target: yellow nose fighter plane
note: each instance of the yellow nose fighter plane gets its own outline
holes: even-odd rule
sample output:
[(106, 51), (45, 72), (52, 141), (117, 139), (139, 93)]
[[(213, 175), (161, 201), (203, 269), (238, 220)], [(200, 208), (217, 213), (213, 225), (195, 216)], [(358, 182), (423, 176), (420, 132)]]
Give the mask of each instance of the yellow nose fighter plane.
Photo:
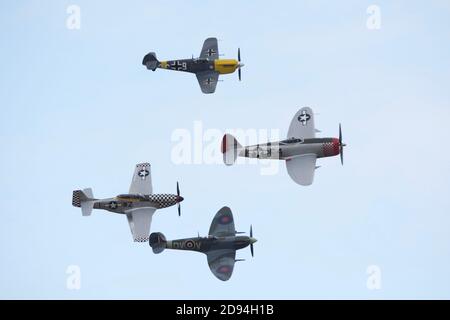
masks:
[(215, 38), (207, 38), (204, 42), (199, 58), (184, 59), (164, 61), (158, 61), (154, 52), (148, 53), (143, 59), (142, 64), (147, 67), (147, 69), (154, 71), (158, 68), (171, 70), (188, 72), (196, 74), (201, 89), (204, 94), (214, 93), (220, 74), (229, 74), (238, 70), (238, 76), (241, 81), (241, 67), (245, 66), (241, 62), (240, 53), (240, 49), (238, 49), (238, 60), (232, 59), (219, 59), (219, 53), (217, 39)]

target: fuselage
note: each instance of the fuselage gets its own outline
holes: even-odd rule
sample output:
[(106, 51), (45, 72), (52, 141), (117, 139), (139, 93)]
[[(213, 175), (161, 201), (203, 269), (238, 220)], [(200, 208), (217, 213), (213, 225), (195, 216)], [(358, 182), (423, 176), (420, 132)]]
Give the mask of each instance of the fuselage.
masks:
[(182, 197), (172, 194), (153, 194), (149, 195), (133, 194), (124, 194), (111, 198), (94, 200), (94, 209), (101, 209), (117, 213), (125, 213), (132, 209), (149, 207), (159, 209), (172, 206), (184, 200)]
[(256, 239), (246, 236), (239, 236), (217, 237), (209, 236), (207, 237), (200, 237), (180, 239), (169, 241), (165, 244), (165, 248), (170, 249), (182, 250), (195, 251), (199, 252), (206, 253), (210, 251), (228, 249), (234, 250), (238, 250), (244, 248), (248, 246), (252, 243), (256, 242)]
[(296, 156), (307, 154), (316, 154), (318, 158), (334, 156), (339, 154), (339, 140), (335, 138), (319, 138), (303, 139), (292, 138), (283, 141), (260, 144), (243, 147), (238, 150), (238, 155), (242, 157), (265, 159), (273, 159), (286, 160)]
[(164, 61), (159, 62), (158, 68), (185, 72), (196, 73), (207, 71), (215, 71), (221, 74), (226, 74), (233, 73), (239, 66), (239, 62), (234, 59), (218, 59), (214, 60), (204, 59), (194, 59), (184, 59)]

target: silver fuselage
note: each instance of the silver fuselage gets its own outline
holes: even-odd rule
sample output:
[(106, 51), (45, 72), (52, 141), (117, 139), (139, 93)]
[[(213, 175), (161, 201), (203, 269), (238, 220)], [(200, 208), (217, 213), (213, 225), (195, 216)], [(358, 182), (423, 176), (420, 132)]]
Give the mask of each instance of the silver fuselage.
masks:
[(333, 156), (339, 154), (339, 140), (335, 138), (314, 138), (298, 141), (300, 142), (293, 142), (287, 143), (282, 141), (280, 142), (271, 142), (264, 144), (260, 144), (243, 147), (238, 150), (238, 156), (244, 157), (264, 159), (274, 159), (285, 160), (297, 156), (307, 154), (316, 154), (318, 158)]
[(138, 208), (154, 208), (158, 209), (172, 206), (183, 200), (183, 198), (173, 194), (153, 194), (149, 195), (131, 194), (124, 194), (111, 198), (94, 200), (94, 209), (101, 209), (116, 213), (125, 213), (130, 210)]

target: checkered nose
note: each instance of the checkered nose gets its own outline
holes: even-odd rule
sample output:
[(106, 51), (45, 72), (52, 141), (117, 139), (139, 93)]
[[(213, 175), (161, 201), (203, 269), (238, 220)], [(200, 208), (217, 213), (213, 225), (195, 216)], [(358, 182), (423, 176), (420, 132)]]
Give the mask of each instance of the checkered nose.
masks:
[(334, 137), (332, 142), (333, 148), (333, 155), (338, 155), (340, 152), (340, 143), (339, 139), (335, 138)]
[(328, 156), (326, 157), (338, 155), (340, 152), (340, 144), (339, 139), (334, 138), (329, 142), (327, 142), (323, 143), (323, 150), (324, 156)]

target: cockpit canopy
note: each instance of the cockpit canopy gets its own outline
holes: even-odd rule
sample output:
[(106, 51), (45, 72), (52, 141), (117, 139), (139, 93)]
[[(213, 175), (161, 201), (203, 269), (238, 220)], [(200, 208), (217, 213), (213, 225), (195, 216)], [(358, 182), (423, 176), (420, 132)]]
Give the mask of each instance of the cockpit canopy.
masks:
[(193, 62), (196, 63), (206, 63), (210, 60), (203, 58), (193, 58)]
[(302, 143), (303, 141), (303, 140), (299, 138), (295, 138), (294, 137), (287, 139), (280, 142), (280, 144), (286, 145), (289, 144), (298, 143)]
[(144, 200), (146, 199), (144, 195), (138, 194), (121, 194), (116, 197), (119, 199), (129, 199)]

